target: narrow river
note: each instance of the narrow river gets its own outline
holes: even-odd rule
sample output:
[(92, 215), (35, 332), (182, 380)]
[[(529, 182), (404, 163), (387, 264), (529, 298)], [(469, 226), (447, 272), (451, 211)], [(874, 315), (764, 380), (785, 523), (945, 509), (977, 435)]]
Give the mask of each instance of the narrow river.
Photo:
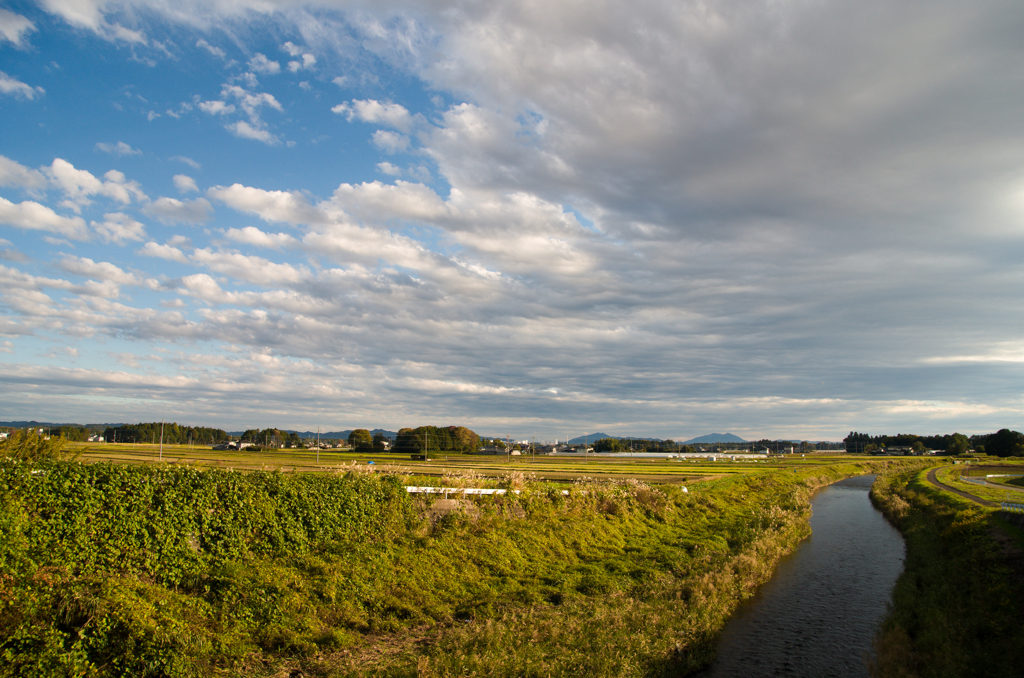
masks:
[(903, 568), (904, 544), (902, 537), (871, 504), (868, 494), (875, 475), (848, 478), (819, 491), (812, 501), (811, 536), (792, 555), (783, 560), (770, 582), (763, 586), (753, 598), (743, 604), (724, 629), (715, 664), (697, 676), (704, 678), (754, 678), (776, 676), (867, 678), (866, 659), (870, 656), (873, 637), (890, 599), (892, 588)]

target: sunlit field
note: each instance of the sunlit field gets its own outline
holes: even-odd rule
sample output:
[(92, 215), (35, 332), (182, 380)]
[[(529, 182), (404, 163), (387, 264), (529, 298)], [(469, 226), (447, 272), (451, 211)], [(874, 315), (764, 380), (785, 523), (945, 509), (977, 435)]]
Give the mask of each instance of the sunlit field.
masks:
[(583, 457), (553, 456), (525, 454), (521, 456), (442, 454), (428, 461), (414, 460), (408, 455), (395, 453), (358, 453), (348, 450), (282, 449), (256, 452), (213, 449), (209, 446), (169, 445), (148, 444), (76, 443), (70, 446), (79, 453), (79, 460), (87, 463), (104, 462), (136, 464), (159, 463), (190, 466), (199, 469), (217, 468), (245, 471), (279, 471), (288, 473), (333, 472), (353, 467), (374, 466), (379, 471), (442, 479), (446, 476), (466, 474), (496, 479), (514, 471), (526, 474), (539, 481), (570, 482), (582, 477), (600, 480), (632, 478), (650, 483), (694, 482), (773, 469), (807, 467), (848, 461), (861, 456), (834, 453), (773, 455), (761, 459), (731, 458), (729, 454), (708, 454), (717, 458), (714, 462), (704, 458), (653, 459), (639, 457), (613, 457), (596, 453)]

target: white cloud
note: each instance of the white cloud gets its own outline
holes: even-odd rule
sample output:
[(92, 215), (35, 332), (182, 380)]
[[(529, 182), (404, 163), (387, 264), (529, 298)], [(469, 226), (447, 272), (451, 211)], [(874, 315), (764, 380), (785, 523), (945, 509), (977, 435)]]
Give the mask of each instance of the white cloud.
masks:
[(131, 146), (124, 142), (119, 141), (115, 144), (111, 144), (102, 142), (98, 142), (95, 146), (96, 149), (100, 151), (121, 157), (129, 155), (142, 155), (142, 151), (131, 147)]
[(159, 258), (184, 264), (188, 263), (188, 259), (180, 249), (169, 245), (161, 245), (152, 241), (146, 243), (141, 249), (137, 251), (139, 255), (150, 257)]
[(197, 185), (194, 179), (186, 175), (179, 174), (173, 176), (173, 182), (177, 190), (182, 194), (190, 192), (198, 192), (199, 190)]
[(208, 189), (207, 196), (224, 203), (235, 210), (257, 215), (267, 221), (275, 221), (296, 224), (312, 224), (325, 223), (328, 219), (325, 213), (310, 204), (300, 192), (268, 191), (238, 184), (227, 187), (218, 186)]
[[(291, 152), (286, 182), (253, 189), (218, 165), (218, 186), (204, 194), (248, 215), (296, 226), (275, 233), (231, 223), (191, 231), (199, 250), (182, 238), (142, 246), (141, 253), (210, 269), (183, 282), (179, 293), (235, 308), (194, 309), (189, 316), (153, 312), (168, 300), (147, 298), (144, 309), (113, 301), (101, 275), (76, 298), (48, 298), (38, 286), (72, 290), (65, 282), (27, 281), (0, 317), (0, 333), (104, 333), (147, 340), (212, 339), (219, 355), (199, 355), (191, 345), (159, 387), (135, 373), (111, 375), (10, 366), (0, 380), (22, 379), (58, 407), (100, 396), (95, 383), (187, 410), (198, 398), (242, 419), (256, 411), (280, 413), (282, 422), (319, 414), (326, 405), (356, 416), (419, 419), (450, 411), (467, 412), (484, 431), (549, 422), (552, 429), (615, 422), (620, 432), (662, 434), (779, 426), (778, 435), (819, 436), (811, 427), (891, 429), (1020, 421), (1019, 290), (1024, 276), (1015, 260), (1022, 208), (1000, 202), (1020, 180), (1019, 108), (1010, 96), (1024, 62), (1011, 4), (941, 2), (933, 7), (879, 3), (611, 2), (588, 8), (557, 2), (362, 7), (352, 12), (335, 3), (157, 3), (51, 0), (46, 6), (110, 39), (113, 21), (160, 15), (200, 33), (266, 46), (298, 34), (280, 65), (302, 73), (306, 53), (346, 68), (334, 83), (352, 91), (334, 113), (378, 129), (373, 141), (387, 153), (414, 149), (435, 164), (377, 163), (384, 175), (429, 182), (434, 166), (445, 194), (412, 182), (349, 182), (321, 201), (327, 166)], [(298, 106), (273, 127), (259, 117), (284, 106), (257, 93), (258, 79), (242, 65), (228, 67), (232, 84), (207, 111), (238, 134), (266, 142), (323, 134)], [(43, 191), (33, 170), (0, 162), (0, 173), (14, 187)], [(104, 187), (82, 177), (64, 197), (80, 209)], [(927, 397), (954, 382), (964, 402), (930, 404)], [(226, 244), (266, 250), (277, 262), (221, 250)], [(412, 109), (368, 98), (396, 91)], [(195, 46), (225, 60), (225, 52), (198, 40)], [(407, 94), (404, 83), (426, 83), (425, 90)]]
[(0, 38), (9, 41), (16, 47), (24, 49), (27, 45), (23, 42), (23, 38), (28, 34), (36, 30), (34, 23), (25, 17), (14, 13), (8, 10), (0, 8)]
[(133, 197), (137, 200), (149, 200), (137, 182), (127, 180), (124, 174), (115, 170), (111, 170), (104, 174), (104, 180), (99, 179), (86, 170), (78, 170), (70, 163), (57, 157), (49, 167), (43, 169), (53, 184), (62, 190), (68, 199), (64, 204), (76, 210), (83, 206), (91, 204), (90, 197), (96, 195), (106, 196), (125, 204), (131, 203)]
[(0, 155), (0, 186), (22, 188), (36, 191), (46, 188), (48, 184), (46, 177), (39, 171), (25, 167), (7, 157)]
[(224, 50), (218, 47), (212, 45), (205, 40), (199, 39), (196, 43), (196, 47), (202, 48), (209, 52), (209, 53), (222, 59), (226, 59), (226, 54)]
[(0, 222), (7, 225), (28, 230), (40, 230), (55, 233), (74, 240), (86, 240), (89, 236), (85, 221), (79, 217), (64, 217), (57, 214), (51, 209), (33, 201), (27, 201), (17, 204), (12, 203), (0, 197)]
[(413, 118), (405, 107), (399, 104), (389, 103), (384, 103), (372, 100), (354, 100), (334, 106), (331, 110), (336, 114), (343, 115), (350, 121), (357, 119), (363, 122), (382, 124), (406, 133), (412, 129)]
[(239, 101), (239, 105), (252, 119), (256, 116), (258, 112), (264, 105), (279, 111), (283, 111), (283, 108), (273, 95), (265, 92), (255, 93), (248, 91), (236, 85), (225, 85), (222, 89), (222, 97), (226, 98), (233, 97)]
[(225, 115), (234, 113), (235, 109), (235, 106), (219, 100), (213, 100), (209, 101), (203, 101), (198, 104), (200, 110), (211, 115)]
[(281, 68), (280, 63), (276, 61), (269, 60), (264, 54), (257, 52), (253, 58), (248, 63), (250, 70), (255, 73), (266, 74), (276, 74), (280, 72)]
[(170, 159), (190, 166), (197, 170), (201, 170), (201, 164), (191, 158), (184, 156), (177, 155), (179, 156), (172, 156)]
[(135, 275), (124, 270), (108, 262), (97, 262), (89, 258), (66, 255), (56, 262), (58, 267), (66, 272), (104, 282), (112, 282), (118, 285), (127, 285), (134, 286), (141, 285), (142, 281)]
[(287, 53), (293, 57), (297, 57), (305, 51), (305, 48), (296, 45), (289, 41), (286, 41), (281, 47), (282, 51)]
[(147, 44), (146, 37), (139, 31), (131, 30), (117, 23), (108, 23), (103, 15), (105, 3), (92, 0), (42, 0), (41, 4), (46, 11), (60, 16), (66, 21), (72, 25), (90, 30), (100, 37), (109, 41), (120, 41), (132, 44)]
[(224, 234), (230, 239), (236, 242), (272, 249), (279, 249), (294, 246), (297, 242), (293, 236), (283, 233), (266, 233), (254, 227), (250, 226), (239, 229), (231, 228)]
[(264, 128), (255, 126), (245, 121), (238, 121), (225, 127), (238, 137), (260, 141), (268, 145), (275, 145), (280, 143), (277, 137)]
[(276, 263), (260, 257), (245, 255), (235, 252), (215, 251), (208, 249), (196, 249), (192, 255), (192, 261), (205, 265), (214, 271), (234, 278), (265, 286), (300, 283), (310, 277), (310, 272), (303, 267), (296, 267), (286, 263)]
[(144, 225), (123, 213), (118, 212), (105, 214), (103, 222), (91, 221), (91, 226), (104, 241), (122, 244), (125, 240), (142, 241), (146, 236)]
[(288, 69), (293, 73), (295, 73), (301, 70), (311, 70), (315, 68), (317, 61), (313, 54), (303, 54), (301, 62), (297, 61), (288, 61)]
[(410, 141), (408, 137), (402, 134), (384, 130), (377, 130), (372, 137), (374, 145), (390, 154), (394, 154), (408, 150)]
[(165, 224), (181, 223), (192, 224), (205, 223), (209, 218), (212, 211), (212, 205), (204, 198), (184, 201), (167, 197), (161, 197), (147, 205), (143, 210), (146, 214), (155, 218)]
[(33, 87), (22, 82), (16, 78), (9, 75), (0, 70), (0, 93), (10, 95), (22, 99), (32, 100), (46, 93), (42, 87)]

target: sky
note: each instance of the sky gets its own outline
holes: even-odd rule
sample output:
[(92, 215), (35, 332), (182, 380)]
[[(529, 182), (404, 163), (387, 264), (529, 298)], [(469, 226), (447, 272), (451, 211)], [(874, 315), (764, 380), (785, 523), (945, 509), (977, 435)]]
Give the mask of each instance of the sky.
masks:
[(90, 423), (162, 420), (230, 429), (271, 426), (302, 430), (463, 424), (483, 434), (554, 440), (598, 430), (614, 435), (686, 439), (715, 431), (755, 438), (841, 439), (851, 430), (873, 433), (982, 433), (1024, 425), (1024, 11), (1005, 0), (681, 0), (344, 1), (246, 0), (44, 0), (0, 4), (0, 419)]

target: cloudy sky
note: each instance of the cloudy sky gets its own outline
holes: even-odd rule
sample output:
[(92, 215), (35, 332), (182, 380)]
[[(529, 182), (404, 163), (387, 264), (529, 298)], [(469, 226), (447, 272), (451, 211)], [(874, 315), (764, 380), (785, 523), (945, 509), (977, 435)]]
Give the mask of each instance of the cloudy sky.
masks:
[(940, 433), (1024, 429), (1024, 13), (1014, 3), (904, 0), (524, 0), (520, 1), (46, 0), (3, 4), (0, 29), (0, 419), (94, 422), (168, 420), (233, 429), (259, 425), (301, 429), (461, 424), (488, 435), (563, 437), (591, 431), (683, 439), (715, 431), (751, 436), (841, 439), (848, 431)]

